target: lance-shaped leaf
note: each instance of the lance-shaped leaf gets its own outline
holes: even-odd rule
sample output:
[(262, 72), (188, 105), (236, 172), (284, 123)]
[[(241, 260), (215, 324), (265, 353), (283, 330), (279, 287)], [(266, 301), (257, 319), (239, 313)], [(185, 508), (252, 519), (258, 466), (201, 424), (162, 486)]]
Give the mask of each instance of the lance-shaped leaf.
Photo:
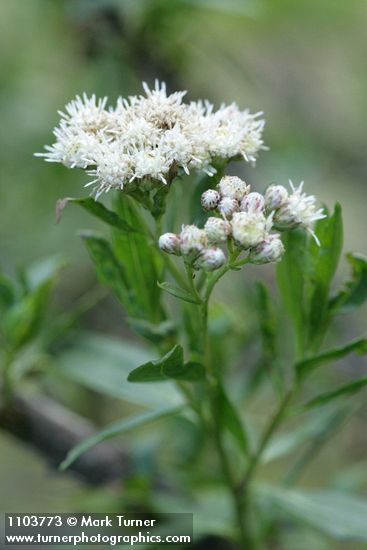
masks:
[(102, 441), (113, 438), (119, 435), (123, 434), (157, 420), (165, 417), (174, 415), (181, 411), (183, 407), (170, 407), (166, 408), (160, 409), (130, 416), (119, 420), (112, 423), (81, 442), (69, 451), (65, 459), (60, 466), (60, 470), (65, 470), (79, 457), (88, 450)]
[(158, 286), (170, 294), (184, 301), (198, 305), (200, 303), (196, 297), (191, 293), (185, 290), (178, 286), (168, 282), (161, 282), (163, 283), (157, 282)]
[(306, 319), (305, 288), (304, 290), (306, 276), (309, 270), (309, 257), (307, 247), (308, 240), (306, 232), (300, 229), (297, 229), (286, 232), (283, 236), (283, 240), (286, 251), (282, 260), (278, 265), (277, 272), (277, 278), (279, 287), (284, 305), (293, 323), (296, 335), (299, 351), (303, 350), (305, 342), (306, 323)]
[(325, 405), (338, 398), (353, 395), (363, 389), (367, 384), (367, 377), (364, 377), (349, 383), (344, 384), (333, 390), (329, 392), (322, 393), (309, 401), (302, 407), (307, 409), (320, 406)]
[(205, 379), (205, 369), (203, 365), (197, 362), (191, 361), (181, 365), (177, 364), (174, 365), (170, 363), (163, 366), (163, 374), (167, 376), (176, 380), (195, 382)]
[(367, 499), (335, 491), (300, 491), (290, 490), (264, 485), (257, 487), (257, 493), (260, 503), (264, 502), (267, 507), (271, 503), (280, 511), (291, 517), (293, 517), (334, 538), (344, 540), (355, 540), (367, 542)]
[(235, 407), (230, 400), (223, 385), (219, 384), (217, 388), (216, 397), (216, 405), (218, 417), (222, 429), (226, 429), (231, 433), (238, 445), (241, 451), (247, 456), (250, 454), (250, 449), (249, 440), (246, 432), (244, 423), (241, 419)]
[(360, 354), (367, 353), (367, 339), (357, 339), (344, 346), (336, 348), (296, 363), (295, 367), (298, 378), (303, 378), (316, 368), (322, 365), (342, 358), (353, 352)]
[(121, 217), (117, 213), (110, 210), (104, 206), (101, 202), (97, 201), (90, 197), (82, 198), (74, 198), (66, 197), (57, 201), (56, 206), (56, 223), (60, 222), (63, 211), (67, 204), (71, 203), (80, 205), (84, 209), (102, 221), (113, 227), (128, 233), (133, 232), (137, 232), (139, 228), (135, 228), (130, 225)]
[(81, 234), (89, 253), (95, 265), (98, 277), (101, 282), (106, 285), (115, 293), (117, 297), (127, 308), (131, 310), (130, 304), (135, 304), (131, 297), (125, 271), (121, 263), (117, 260), (111, 247), (107, 240), (98, 234), (91, 232), (85, 232)]
[(308, 310), (308, 339), (311, 345), (318, 346), (322, 340), (329, 321), (328, 308), (328, 303), (330, 290), (330, 286), (336, 271), (340, 257), (343, 241), (343, 232), (341, 208), (339, 204), (336, 204), (333, 215), (329, 215), (325, 218), (318, 221), (315, 228), (315, 231), (320, 242), (320, 246), (313, 240), (310, 241), (310, 277), (307, 295)]
[(129, 373), (127, 380), (130, 382), (152, 382), (168, 380), (170, 377), (165, 374), (164, 369), (168, 369), (172, 372), (174, 372), (181, 369), (183, 365), (183, 348), (179, 345), (175, 345), (166, 355), (159, 359), (154, 361), (150, 361), (138, 367)]
[(331, 314), (352, 312), (363, 304), (367, 298), (367, 258), (360, 254), (349, 253), (346, 257), (352, 268), (352, 278), (346, 282), (344, 286), (329, 302), (329, 310)]

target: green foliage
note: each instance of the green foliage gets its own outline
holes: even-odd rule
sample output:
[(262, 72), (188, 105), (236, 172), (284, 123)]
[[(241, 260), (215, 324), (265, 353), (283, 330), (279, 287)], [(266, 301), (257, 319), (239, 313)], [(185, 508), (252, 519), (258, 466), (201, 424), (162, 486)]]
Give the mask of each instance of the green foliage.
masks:
[(104, 395), (126, 401), (138, 405), (155, 409), (164, 406), (176, 406), (182, 404), (182, 397), (172, 383), (168, 381), (163, 384), (146, 384), (142, 383), (138, 385), (131, 384), (126, 380), (130, 371), (148, 360), (152, 353), (141, 345), (97, 334), (90, 333), (79, 335), (75, 345), (57, 356), (54, 375), (64, 377)]
[(347, 281), (342, 289), (334, 296), (329, 300), (329, 311), (330, 315), (341, 313), (347, 313), (352, 312), (363, 304), (367, 298), (367, 259), (360, 254), (349, 253), (346, 257), (352, 268), (352, 274), (351, 279)]
[(244, 421), (240, 418), (237, 410), (230, 400), (223, 385), (219, 383), (216, 389), (216, 400), (215, 404), (220, 424), (222, 428), (227, 430), (231, 433), (243, 454), (248, 457), (250, 453), (250, 448), (249, 439), (245, 429)]
[(318, 530), (336, 539), (345, 540), (355, 540), (367, 542), (367, 526), (365, 521), (367, 512), (367, 501), (362, 498), (334, 491), (300, 491), (290, 490), (268, 486), (260, 486), (259, 491), (260, 499), (265, 498), (280, 510), (300, 521), (308, 524)]
[(159, 287), (175, 297), (186, 302), (198, 305), (200, 303), (197, 298), (194, 294), (174, 284), (167, 282), (161, 282), (163, 283), (158, 282)]
[(56, 204), (56, 219), (58, 223), (61, 219), (62, 214), (66, 205), (70, 203), (80, 205), (82, 208), (110, 226), (127, 233), (140, 231), (137, 227), (132, 227), (121, 217), (115, 212), (106, 208), (101, 202), (97, 201), (90, 197), (80, 198), (72, 198), (68, 197), (63, 199), (59, 199)]
[(316, 368), (322, 365), (342, 358), (353, 352), (361, 354), (367, 353), (367, 339), (357, 339), (345, 345), (328, 351), (297, 363), (295, 367), (296, 372), (299, 379), (303, 379), (307, 375), (308, 375)]
[[(364, 388), (367, 384), (367, 377), (363, 377), (347, 384), (344, 384), (331, 391), (323, 393), (308, 401), (303, 407), (307, 409), (325, 405), (341, 397), (350, 396), (355, 394)], [(366, 350), (367, 353), (367, 347)]]
[(71, 449), (68, 453), (65, 459), (60, 465), (60, 469), (63, 470), (67, 469), (75, 460), (89, 449), (102, 441), (118, 436), (162, 418), (176, 414), (181, 411), (182, 407), (172, 407), (168, 408), (155, 410), (152, 412), (147, 412), (134, 415), (115, 421), (86, 439)]
[(298, 355), (302, 357), (317, 349), (322, 342), (331, 319), (329, 304), (330, 288), (338, 263), (341, 254), (343, 234), (341, 212), (340, 205), (336, 204), (333, 215), (328, 214), (324, 219), (318, 221), (315, 228), (315, 232), (320, 242), (320, 246), (302, 230), (296, 230), (288, 231), (284, 238), (286, 252), (278, 267), (278, 282), (285, 307), (293, 322), (296, 334)]
[(158, 360), (154, 361), (150, 361), (138, 367), (129, 373), (128, 378), (128, 382), (150, 382), (165, 381), (171, 378), (184, 381), (197, 381), (204, 378), (204, 369), (202, 365), (194, 362), (184, 363), (183, 350), (181, 346), (175, 345), (165, 356)]

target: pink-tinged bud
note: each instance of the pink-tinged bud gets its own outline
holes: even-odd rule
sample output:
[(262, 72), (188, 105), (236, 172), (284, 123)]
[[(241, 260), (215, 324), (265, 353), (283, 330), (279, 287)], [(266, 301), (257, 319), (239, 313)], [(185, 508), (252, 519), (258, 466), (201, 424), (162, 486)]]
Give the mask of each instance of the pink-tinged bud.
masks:
[(251, 250), (249, 257), (252, 263), (259, 264), (263, 264), (272, 262), (276, 262), (280, 261), (283, 255), (285, 250), (282, 242), (280, 239), (278, 234), (268, 234), (265, 239), (261, 243)]
[(211, 248), (203, 251), (197, 259), (194, 265), (195, 269), (202, 269), (206, 271), (213, 271), (219, 268), (225, 264), (226, 258), (223, 252), (220, 248)]
[(226, 219), (230, 219), (234, 213), (238, 211), (239, 209), (239, 204), (237, 200), (228, 197), (224, 197), (219, 203), (218, 208), (218, 210), (222, 216)]
[(220, 181), (218, 185), (219, 191), (222, 197), (226, 197), (237, 200), (237, 201), (241, 201), (244, 196), (250, 191), (250, 186), (244, 181), (238, 177), (234, 176), (224, 176)]
[(255, 192), (251, 192), (242, 199), (240, 207), (241, 211), (248, 212), (263, 212), (265, 205), (265, 200), (263, 196), (259, 193)]
[(220, 218), (210, 217), (205, 224), (204, 229), (208, 237), (209, 244), (214, 244), (221, 243), (226, 241), (231, 232), (231, 226), (229, 222)]
[(160, 236), (158, 243), (160, 248), (165, 252), (169, 254), (181, 255), (180, 245), (181, 245), (180, 237), (173, 233), (165, 233)]
[(208, 239), (205, 231), (201, 229), (194, 225), (187, 225), (182, 227), (182, 230), (180, 234), (180, 239), (181, 243), (180, 250), (183, 255), (193, 259), (208, 246)]
[(219, 203), (221, 197), (220, 196), (219, 192), (213, 189), (209, 189), (203, 193), (201, 197), (201, 204), (204, 210), (208, 211), (216, 209)]
[(244, 212), (234, 213), (234, 215), (231, 223), (232, 227), (232, 235), (238, 245), (245, 249), (256, 246), (265, 239), (269, 225), (269, 222), (262, 213)]
[(287, 202), (288, 196), (288, 192), (286, 188), (280, 185), (272, 185), (267, 188), (265, 195), (265, 205), (267, 210), (276, 210), (282, 206)]

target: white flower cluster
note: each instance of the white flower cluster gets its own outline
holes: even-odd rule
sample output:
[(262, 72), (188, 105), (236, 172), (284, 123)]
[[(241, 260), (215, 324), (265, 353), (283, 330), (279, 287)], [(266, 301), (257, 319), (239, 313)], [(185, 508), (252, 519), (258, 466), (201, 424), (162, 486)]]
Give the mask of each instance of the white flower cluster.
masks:
[(97, 195), (112, 188), (122, 189), (133, 182), (145, 179), (159, 180), (166, 183), (171, 167), (181, 168), (187, 173), (193, 168), (211, 174), (216, 173), (211, 161), (217, 158), (228, 159), (241, 156), (250, 161), (254, 161), (259, 150), (264, 148), (262, 138), (264, 122), (260, 117), (261, 113), (252, 114), (247, 110), (241, 111), (235, 103), (228, 106), (223, 105), (216, 111), (208, 101), (183, 103), (184, 91), (167, 94), (165, 84), (157, 82), (152, 90), (144, 83), (145, 96), (131, 96), (127, 99), (119, 98), (115, 107), (106, 108), (107, 98), (97, 100), (94, 94), (90, 99), (85, 94), (66, 104), (65, 112), (59, 112), (61, 119), (59, 126), (53, 131), (57, 141), (52, 145), (45, 147), (47, 153), (37, 153), (50, 162), (60, 162), (68, 167), (85, 169), (93, 179), (88, 185), (95, 185)]
[(222, 266), (226, 261), (223, 251), (215, 245), (224, 245), (230, 238), (238, 249), (248, 251), (248, 260), (252, 263), (260, 264), (280, 261), (284, 253), (284, 247), (278, 233), (272, 233), (273, 228), (281, 231), (298, 227), (304, 227), (318, 240), (313, 231), (314, 222), (325, 217), (322, 209), (316, 210), (315, 206), (316, 198), (303, 193), (303, 183), (296, 189), (290, 181), (292, 193), (282, 186), (274, 185), (268, 187), (264, 196), (256, 192), (251, 192), (251, 187), (238, 177), (232, 176), (223, 176), (216, 189), (209, 189), (202, 194), (201, 201), (204, 210), (215, 210), (220, 217), (209, 217), (203, 230), (193, 225), (183, 226), (181, 234), (166, 233), (159, 238), (159, 247), (167, 253), (180, 255), (195, 268), (212, 271)]

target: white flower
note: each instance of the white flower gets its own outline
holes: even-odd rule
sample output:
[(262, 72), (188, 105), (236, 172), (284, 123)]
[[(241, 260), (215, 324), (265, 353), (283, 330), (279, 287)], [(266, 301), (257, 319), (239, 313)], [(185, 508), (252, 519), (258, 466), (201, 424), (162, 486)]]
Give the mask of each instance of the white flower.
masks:
[(222, 216), (226, 219), (230, 219), (234, 213), (238, 211), (239, 209), (239, 204), (237, 200), (227, 197), (225, 197), (220, 200), (218, 207), (218, 210)]
[(245, 195), (241, 202), (240, 210), (246, 212), (261, 212), (264, 210), (265, 202), (264, 197), (260, 193), (252, 192), (247, 195)]
[(285, 250), (282, 242), (279, 237), (279, 235), (274, 233), (275, 234), (268, 234), (264, 240), (255, 247), (250, 250), (249, 258), (252, 263), (261, 264), (280, 261), (283, 255)]
[(177, 255), (181, 255), (181, 251), (180, 247), (181, 243), (179, 236), (173, 233), (165, 233), (160, 236), (158, 243), (160, 248), (165, 252), (171, 254)]
[(249, 193), (250, 187), (245, 182), (238, 177), (234, 176), (224, 176), (220, 181), (218, 185), (218, 189), (222, 197), (227, 197), (232, 199), (236, 199), (237, 201), (241, 201), (245, 194)]
[(275, 210), (279, 208), (287, 202), (288, 197), (288, 193), (287, 189), (283, 186), (279, 185), (271, 185), (266, 189), (265, 196), (265, 205), (268, 210)]
[(183, 225), (180, 235), (181, 247), (181, 252), (184, 256), (191, 257), (195, 257), (201, 252), (208, 246), (208, 240), (206, 232), (194, 225)]
[(107, 108), (107, 98), (97, 100), (95, 95), (79, 97), (67, 104), (64, 113), (60, 112), (60, 124), (54, 131), (56, 142), (51, 146), (46, 146), (46, 153), (37, 154), (52, 162), (59, 162), (71, 168), (77, 167), (88, 170), (93, 179), (98, 194), (111, 188), (128, 189), (131, 182), (135, 185), (146, 179), (167, 182), (172, 165), (189, 173), (190, 169), (200, 170), (211, 176), (216, 172), (211, 163), (217, 157), (228, 159), (241, 155), (248, 160), (254, 160), (258, 151), (264, 148), (261, 137), (264, 121), (246, 111), (240, 111), (237, 105), (221, 106), (217, 112), (208, 101), (183, 103), (185, 91), (168, 94), (164, 83), (156, 81), (153, 90), (143, 83), (145, 95), (118, 98), (115, 108)]
[(292, 191), (287, 200), (279, 209), (275, 211), (274, 218), (274, 223), (277, 228), (282, 229), (290, 229), (296, 227), (305, 227), (312, 235), (318, 244), (320, 244), (313, 230), (314, 223), (318, 220), (326, 217), (322, 208), (317, 210), (315, 206), (316, 202), (315, 196), (307, 194), (303, 192), (303, 181), (296, 189), (291, 181), (289, 181)]
[(260, 212), (239, 212), (234, 214), (231, 222), (232, 228), (232, 233), (235, 240), (240, 246), (246, 249), (256, 246), (264, 240), (267, 234), (271, 230), (272, 221), (271, 217), (265, 218), (264, 214)]
[(213, 271), (220, 268), (225, 263), (226, 259), (225, 255), (220, 248), (210, 248), (205, 250), (199, 255), (194, 264), (195, 269), (202, 269), (206, 271)]
[(231, 226), (229, 222), (222, 219), (214, 217), (210, 217), (206, 222), (204, 228), (208, 238), (208, 241), (212, 244), (222, 243), (226, 241), (231, 232)]
[(213, 189), (209, 189), (203, 193), (201, 197), (201, 204), (204, 210), (208, 211), (210, 210), (214, 210), (218, 205), (221, 197), (220, 196), (219, 192)]

